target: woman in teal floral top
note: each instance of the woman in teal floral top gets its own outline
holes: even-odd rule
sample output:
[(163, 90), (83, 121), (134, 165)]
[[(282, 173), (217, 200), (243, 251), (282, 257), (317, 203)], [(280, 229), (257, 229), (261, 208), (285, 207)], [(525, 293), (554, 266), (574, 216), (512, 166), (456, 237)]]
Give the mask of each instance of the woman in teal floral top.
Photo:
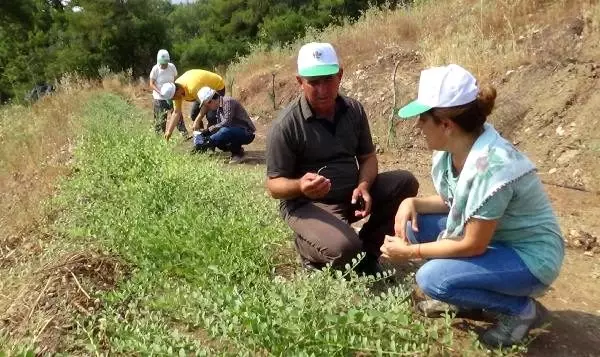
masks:
[(558, 275), (564, 256), (563, 240), (548, 198), (532, 162), (509, 143), (486, 121), (494, 106), (496, 91), (491, 87), (479, 87), (474, 77), (459, 65), (450, 65), (421, 71), (418, 99), (398, 111), (401, 118), (419, 117), (415, 125), (421, 130), (429, 149), (433, 150), (432, 178), (438, 195), (404, 200), (396, 214), (395, 237), (387, 237), (381, 249), (383, 258), (395, 261), (420, 258), (429, 260), (418, 270), (416, 278), (418, 285), (431, 299), (418, 303), (418, 309), (427, 316), (437, 316), (447, 310), (459, 314), (469, 310), (484, 310), (494, 314), (499, 322), (481, 336), (481, 341), (490, 346), (508, 346), (522, 341), (531, 329), (540, 325), (546, 313), (545, 308), (532, 297), (545, 291)]

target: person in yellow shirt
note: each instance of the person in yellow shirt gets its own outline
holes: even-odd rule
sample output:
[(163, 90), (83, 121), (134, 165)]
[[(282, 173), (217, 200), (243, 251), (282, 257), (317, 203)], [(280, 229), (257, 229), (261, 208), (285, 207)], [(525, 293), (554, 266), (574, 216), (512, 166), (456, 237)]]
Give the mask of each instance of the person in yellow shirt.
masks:
[(174, 108), (165, 133), (165, 137), (168, 141), (177, 123), (183, 116), (182, 114), (183, 100), (194, 103), (191, 113), (191, 119), (194, 123), (194, 130), (198, 130), (198, 128), (202, 128), (202, 118), (206, 115), (210, 126), (210, 121), (212, 117), (205, 108), (201, 108), (201, 104), (198, 100), (198, 92), (201, 88), (206, 87), (212, 88), (221, 95), (225, 95), (225, 83), (223, 79), (220, 75), (209, 71), (197, 69), (187, 71), (174, 81), (176, 83), (166, 83), (161, 88), (161, 93), (174, 101)]

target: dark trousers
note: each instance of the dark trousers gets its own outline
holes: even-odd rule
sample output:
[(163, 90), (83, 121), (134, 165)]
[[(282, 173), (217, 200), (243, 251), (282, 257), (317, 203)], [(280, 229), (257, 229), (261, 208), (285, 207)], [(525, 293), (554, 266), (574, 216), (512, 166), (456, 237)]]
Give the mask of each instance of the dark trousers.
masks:
[[(172, 102), (168, 100), (157, 100), (156, 98), (153, 102), (153, 111), (155, 123), (154, 127), (157, 134), (158, 133), (165, 133), (166, 129), (167, 114), (173, 110)], [(187, 130), (184, 122), (181, 117), (177, 125), (178, 130), (183, 134), (187, 134)]]
[(237, 127), (224, 127), (219, 129), (216, 133), (212, 134), (209, 139), (209, 143), (223, 151), (228, 151), (232, 153), (232, 155), (238, 155), (242, 154), (242, 145), (246, 145), (250, 143), (254, 140), (255, 136), (254, 134), (249, 132), (245, 129)]
[(338, 269), (348, 263), (361, 252), (365, 252), (371, 257), (379, 257), (385, 235), (394, 235), (394, 219), (400, 204), (405, 198), (416, 196), (419, 186), (418, 181), (410, 172), (398, 170), (379, 174), (371, 187), (370, 192), (373, 201), (370, 217), (358, 234), (349, 224), (358, 220), (354, 215), (354, 209), (349, 202), (337, 204), (327, 204), (319, 202), (309, 202), (298, 207), (286, 215), (285, 220), (295, 233), (295, 240), (296, 250), (302, 258), (316, 265), (330, 263)]

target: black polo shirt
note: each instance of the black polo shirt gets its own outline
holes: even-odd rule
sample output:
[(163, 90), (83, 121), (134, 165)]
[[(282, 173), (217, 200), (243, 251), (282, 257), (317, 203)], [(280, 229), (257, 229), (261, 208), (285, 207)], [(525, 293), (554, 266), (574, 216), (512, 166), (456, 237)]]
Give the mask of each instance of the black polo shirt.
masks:
[[(357, 187), (359, 171), (357, 157), (369, 154), (375, 151), (366, 114), (361, 104), (354, 99), (339, 95), (336, 100), (336, 109), (333, 123), (324, 118), (316, 117), (305, 97), (301, 95), (282, 111), (279, 117), (272, 126), (268, 135), (266, 160), (267, 166), (267, 174), (269, 178), (283, 177), (295, 179), (301, 177), (308, 172), (316, 172), (321, 169), (320, 174), (331, 180), (332, 186), (330, 192), (321, 201), (328, 203), (340, 203), (349, 201), (353, 190)], [(282, 202), (282, 209), (289, 209), (293, 205), (307, 200), (306, 197)]]

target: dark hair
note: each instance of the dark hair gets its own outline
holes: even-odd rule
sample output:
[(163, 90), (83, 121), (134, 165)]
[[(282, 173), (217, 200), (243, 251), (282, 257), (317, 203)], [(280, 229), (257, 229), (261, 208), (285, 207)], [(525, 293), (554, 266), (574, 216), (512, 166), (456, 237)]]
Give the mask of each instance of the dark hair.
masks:
[(219, 99), (220, 95), (218, 92), (215, 92), (211, 99), (211, 100), (215, 100)]
[(180, 89), (181, 87), (182, 89), (182, 85), (178, 83), (174, 83), (176, 90), (176, 91)]
[(476, 100), (466, 104), (459, 106), (444, 108), (434, 108), (430, 111), (436, 123), (440, 123), (440, 118), (444, 117), (451, 120), (467, 133), (472, 133), (480, 130), (493, 110), (497, 93), (495, 88), (490, 85), (484, 85), (480, 87)]

